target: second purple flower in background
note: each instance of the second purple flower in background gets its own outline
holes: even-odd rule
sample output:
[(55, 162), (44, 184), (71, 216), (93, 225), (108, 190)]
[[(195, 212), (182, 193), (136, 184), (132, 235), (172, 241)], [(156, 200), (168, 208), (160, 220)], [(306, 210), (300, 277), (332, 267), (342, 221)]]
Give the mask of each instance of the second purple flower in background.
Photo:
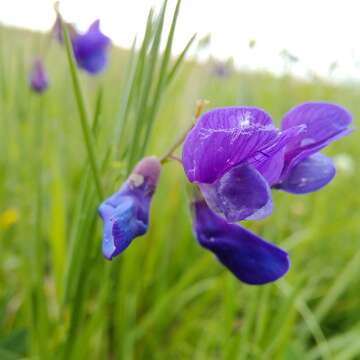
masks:
[(89, 28), (85, 34), (77, 34), (72, 36), (72, 42), (74, 54), (77, 63), (80, 68), (93, 75), (97, 74), (105, 69), (108, 59), (108, 52), (111, 42), (109, 38), (100, 31), (100, 21), (96, 20)]
[(74, 56), (78, 67), (92, 75), (96, 75), (104, 70), (108, 62), (108, 53), (111, 43), (110, 38), (103, 34), (100, 29), (100, 19), (93, 22), (85, 33), (79, 33), (71, 23), (62, 22), (60, 16), (58, 15), (52, 29), (54, 38), (62, 45), (64, 43), (62, 23), (65, 25), (69, 34), (73, 49)]

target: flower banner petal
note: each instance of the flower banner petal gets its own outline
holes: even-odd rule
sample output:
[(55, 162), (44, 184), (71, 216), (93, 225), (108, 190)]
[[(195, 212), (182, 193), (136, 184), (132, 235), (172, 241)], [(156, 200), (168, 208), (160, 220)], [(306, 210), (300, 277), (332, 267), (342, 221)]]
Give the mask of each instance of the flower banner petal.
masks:
[(184, 142), (182, 158), (186, 175), (191, 182), (207, 183), (211, 183), (223, 175), (233, 167), (254, 155), (258, 152), (272, 146), (277, 140), (279, 136), (279, 130), (272, 125), (271, 117), (262, 110), (254, 107), (230, 107), (228, 108), (215, 109), (202, 115), (194, 127), (188, 134)]
[(194, 218), (193, 229), (196, 237), (201, 246), (213, 252), (221, 263), (226, 267), (240, 280), (248, 284), (259, 285), (275, 281), (284, 275), (289, 270), (289, 263), (288, 254), (281, 249), (269, 243), (247, 230), (236, 224), (229, 224), (210, 210), (204, 201), (198, 200), (193, 204), (194, 214)]

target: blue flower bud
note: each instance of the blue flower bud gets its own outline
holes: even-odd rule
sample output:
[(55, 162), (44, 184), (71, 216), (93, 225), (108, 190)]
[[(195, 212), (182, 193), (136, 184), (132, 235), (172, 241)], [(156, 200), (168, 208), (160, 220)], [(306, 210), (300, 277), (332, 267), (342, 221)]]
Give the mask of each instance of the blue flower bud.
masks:
[(133, 171), (126, 181), (117, 192), (101, 203), (98, 210), (103, 223), (103, 237), (102, 250), (104, 257), (110, 260), (128, 247), (134, 238), (138, 237), (146, 233), (149, 219), (149, 210), (152, 197), (156, 187), (161, 168), (160, 161), (155, 157), (146, 157), (139, 162), (135, 167)]
[(41, 93), (45, 91), (47, 89), (48, 85), (48, 77), (45, 70), (43, 63), (40, 59), (35, 59), (33, 63), (29, 78), (29, 80), (30, 86), (33, 91), (37, 93)]

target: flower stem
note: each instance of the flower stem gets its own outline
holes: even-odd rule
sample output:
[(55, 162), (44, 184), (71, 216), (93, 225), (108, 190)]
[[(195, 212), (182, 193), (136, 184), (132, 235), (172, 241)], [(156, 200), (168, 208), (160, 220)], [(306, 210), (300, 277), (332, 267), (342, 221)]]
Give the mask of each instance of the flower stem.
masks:
[[(193, 127), (195, 124), (195, 122), (192, 122), (190, 127), (186, 129), (184, 133), (182, 133), (174, 143), (166, 152), (160, 159), (161, 164), (167, 163), (166, 162), (170, 159), (174, 159), (173, 154), (176, 149), (183, 143), (188, 133)], [(196, 104), (194, 115), (195, 120), (200, 116), (203, 111), (205, 107), (205, 106), (209, 104), (209, 100), (198, 100)]]
[(194, 125), (193, 122), (190, 127), (186, 129), (186, 131), (180, 135), (176, 141), (174, 143), (160, 159), (161, 164), (163, 164), (167, 162), (168, 160), (172, 158), (173, 154), (173, 153), (183, 142), (187, 134), (191, 129)]
[(64, 40), (70, 72), (74, 91), (80, 118), (81, 125), (85, 143), (89, 159), (90, 165), (93, 175), (95, 183), (96, 190), (99, 198), (102, 199), (103, 197), (103, 193), (101, 184), (100, 180), (99, 171), (98, 165), (95, 156), (95, 143), (91, 132), (83, 94), (81, 88), (79, 79), (73, 54), (72, 46), (67, 28), (67, 26), (65, 26), (61, 16), (59, 16), (61, 22), (61, 26), (63, 30)]
[(44, 156), (43, 158), (44, 140), (44, 117), (43, 113), (44, 103), (44, 95), (37, 99), (37, 111), (36, 122), (34, 125), (34, 137), (33, 141), (38, 149), (37, 155), (37, 160), (34, 165), (34, 172), (36, 175), (35, 192), (36, 196), (35, 207), (34, 240), (31, 256), (32, 262), (30, 263), (33, 276), (33, 282), (31, 286), (31, 297), (32, 321), (34, 341), (34, 348), (40, 359), (47, 354), (47, 343), (45, 339), (48, 325), (48, 315), (46, 306), (44, 306), (46, 299), (44, 289), (45, 250), (45, 246), (44, 239), (42, 235), (43, 225), (43, 166)]

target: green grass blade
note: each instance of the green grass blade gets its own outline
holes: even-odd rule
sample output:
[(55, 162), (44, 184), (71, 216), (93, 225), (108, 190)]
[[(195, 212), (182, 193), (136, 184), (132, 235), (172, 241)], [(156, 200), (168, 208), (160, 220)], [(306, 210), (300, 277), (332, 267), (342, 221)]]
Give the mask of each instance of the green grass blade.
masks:
[(74, 92), (77, 105), (79, 113), (80, 119), (84, 140), (88, 155), (97, 192), (98, 197), (100, 200), (103, 199), (103, 192), (100, 179), (100, 174), (98, 166), (95, 155), (96, 150), (90, 127), (83, 93), (81, 89), (79, 78), (77, 70), (73, 53), (72, 46), (67, 26), (62, 25), (63, 31), (64, 41), (66, 50), (68, 63)]
[(144, 154), (150, 137), (150, 133), (154, 122), (155, 113), (156, 114), (161, 100), (164, 88), (166, 84), (166, 78), (168, 69), (168, 65), (170, 60), (173, 41), (178, 17), (181, 3), (181, 0), (178, 0), (175, 8), (167, 42), (161, 63), (159, 73), (159, 77), (155, 92), (154, 94), (152, 106), (149, 108), (148, 112), (145, 117), (147, 118), (147, 122), (145, 125), (145, 132), (141, 149), (140, 154), (141, 158)]
[(92, 131), (94, 138), (98, 128), (101, 115), (103, 99), (103, 89), (104, 88), (100, 87), (97, 94), (96, 101), (95, 109), (93, 117), (92, 126)]
[(342, 272), (339, 273), (334, 282), (327, 292), (323, 297), (322, 301), (319, 303), (314, 312), (318, 320), (321, 321), (331, 309), (338, 299), (348, 287), (351, 282), (359, 275), (360, 251), (358, 251), (348, 263), (345, 267)]
[(172, 83), (171, 82), (175, 76), (179, 69), (181, 64), (183, 63), (186, 55), (193, 43), (196, 38), (197, 34), (194, 34), (190, 39), (180, 54), (177, 58), (174, 64), (167, 75), (166, 84)]
[(147, 110), (149, 103), (149, 95), (153, 81), (154, 74), (160, 49), (160, 45), (163, 29), (165, 14), (167, 5), (167, 1), (164, 1), (164, 3), (156, 23), (156, 27), (154, 37), (149, 56), (149, 60), (145, 69), (143, 82), (141, 88), (140, 97), (135, 126), (131, 143), (129, 157), (127, 173), (129, 173), (131, 169), (137, 160), (140, 149), (139, 139), (141, 139), (141, 129), (152, 119), (146, 118)]
[[(306, 303), (301, 297), (297, 297), (295, 301), (295, 306), (297, 310), (304, 320), (308, 329), (321, 350), (322, 357), (325, 359), (331, 359), (331, 355), (329, 347), (327, 343), (327, 340), (315, 316)], [(291, 288), (284, 280), (276, 284), (282, 293), (288, 296), (291, 292)]]

